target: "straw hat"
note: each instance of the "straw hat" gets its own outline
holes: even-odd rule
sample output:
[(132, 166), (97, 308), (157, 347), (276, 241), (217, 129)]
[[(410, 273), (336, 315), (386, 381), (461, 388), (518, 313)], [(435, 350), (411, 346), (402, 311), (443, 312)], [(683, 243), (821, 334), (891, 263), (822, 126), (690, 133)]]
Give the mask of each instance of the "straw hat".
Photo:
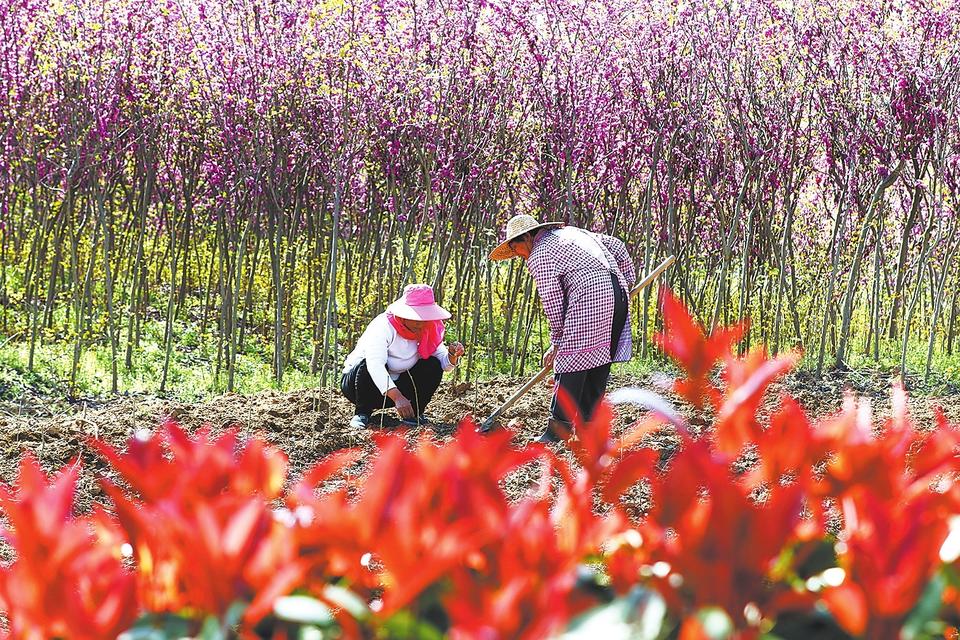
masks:
[(412, 284), (406, 286), (402, 296), (387, 307), (387, 311), (398, 317), (410, 320), (422, 320), (426, 321), (450, 319), (451, 314), (436, 303), (433, 288), (428, 284)]
[(506, 223), (506, 239), (489, 253), (489, 259), (496, 261), (508, 259), (517, 255), (509, 245), (510, 242), (531, 231), (543, 228), (558, 227), (564, 223), (554, 222), (539, 223), (533, 216), (522, 214), (513, 217)]

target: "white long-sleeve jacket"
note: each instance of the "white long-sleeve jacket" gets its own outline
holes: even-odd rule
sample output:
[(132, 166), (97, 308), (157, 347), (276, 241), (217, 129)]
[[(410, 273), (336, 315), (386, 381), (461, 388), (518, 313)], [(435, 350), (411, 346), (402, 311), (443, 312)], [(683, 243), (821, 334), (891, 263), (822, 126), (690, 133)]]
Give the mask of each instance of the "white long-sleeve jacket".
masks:
[[(367, 360), (367, 369), (372, 379), (380, 391), (385, 394), (390, 389), (396, 386), (394, 382), (401, 374), (414, 366), (419, 358), (417, 342), (400, 336), (388, 320), (386, 313), (382, 313), (372, 320), (360, 338), (355, 348), (348, 356), (344, 364), (343, 373), (347, 373), (362, 360)], [(447, 346), (442, 342), (432, 355), (439, 360), (444, 371), (451, 371), (455, 366), (450, 361)]]

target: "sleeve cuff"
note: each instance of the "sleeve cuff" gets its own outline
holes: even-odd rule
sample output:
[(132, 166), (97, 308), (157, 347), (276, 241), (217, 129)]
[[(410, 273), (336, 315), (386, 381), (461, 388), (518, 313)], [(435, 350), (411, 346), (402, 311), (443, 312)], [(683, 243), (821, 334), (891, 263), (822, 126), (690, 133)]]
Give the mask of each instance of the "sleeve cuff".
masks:
[(448, 372), (453, 370), (457, 365), (451, 362), (450, 358), (448, 353), (444, 354), (439, 358), (443, 371)]

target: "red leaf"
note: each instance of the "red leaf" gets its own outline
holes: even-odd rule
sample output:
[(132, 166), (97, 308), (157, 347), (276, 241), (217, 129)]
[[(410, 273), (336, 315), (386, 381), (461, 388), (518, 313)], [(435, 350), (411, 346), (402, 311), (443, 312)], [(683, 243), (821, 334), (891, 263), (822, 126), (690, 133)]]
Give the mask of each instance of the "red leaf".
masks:
[(746, 323), (714, 330), (708, 339), (701, 327), (692, 317), (682, 302), (666, 288), (661, 288), (660, 300), (664, 316), (664, 332), (655, 336), (655, 343), (682, 368), (688, 377), (678, 381), (675, 386), (676, 391), (695, 406), (702, 407), (709, 401), (716, 406), (719, 402), (719, 392), (708, 376), (718, 362), (731, 354), (732, 348), (742, 337), (746, 329)]
[(272, 612), (273, 606), (277, 599), (293, 592), (294, 588), (300, 585), (307, 573), (309, 567), (309, 563), (306, 559), (293, 562), (279, 569), (266, 584), (261, 587), (244, 613), (244, 623), (254, 626)]
[(728, 359), (725, 375), (728, 382), (728, 390), (718, 413), (716, 430), (718, 448), (726, 453), (736, 456), (747, 443), (755, 442), (759, 433), (759, 425), (757, 413), (764, 394), (770, 383), (791, 369), (799, 358), (795, 353), (768, 361), (763, 350), (755, 350), (742, 360)]
[(827, 607), (842, 628), (853, 636), (860, 636), (865, 632), (869, 615), (865, 596), (859, 586), (848, 582), (837, 587), (828, 589), (822, 593), (822, 598)]
[(627, 452), (623, 457), (613, 463), (612, 468), (603, 486), (602, 495), (604, 500), (611, 503), (616, 503), (624, 491), (643, 478), (652, 475), (655, 471), (655, 466), (659, 459), (659, 453), (645, 448), (645, 450)]
[(364, 452), (358, 449), (350, 449), (334, 452), (327, 456), (315, 465), (304, 474), (300, 482), (311, 491), (334, 475), (363, 458)]

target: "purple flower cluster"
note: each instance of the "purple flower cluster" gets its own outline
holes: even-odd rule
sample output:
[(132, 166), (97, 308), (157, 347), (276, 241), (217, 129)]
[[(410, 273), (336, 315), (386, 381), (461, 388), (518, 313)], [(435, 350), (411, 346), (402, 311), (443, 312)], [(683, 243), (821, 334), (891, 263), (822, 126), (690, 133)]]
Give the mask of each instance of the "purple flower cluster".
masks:
[[(795, 290), (820, 283), (827, 261), (866, 279), (855, 241), (869, 232), (887, 261), (905, 245), (907, 263), (952, 255), (960, 182), (960, 33), (960, 8), (954, 3), (892, 3), (876, 0), (746, 1), (735, 6), (670, 0), (395, 0), (201, 2), (108, 0), (0, 0), (0, 214), (18, 249), (4, 259), (21, 263), (31, 235), (56, 218), (90, 251), (113, 231), (92, 236), (86, 223), (99, 215), (118, 228), (146, 218), (159, 237), (180, 232), (181, 240), (216, 252), (218, 231), (278, 239), (308, 255), (331, 233), (341, 239), (435, 230), (435, 239), (458, 237), (456, 251), (473, 252), (481, 238), (489, 245), (505, 218), (520, 211), (615, 232), (629, 241), (641, 261), (676, 252), (685, 294), (720, 313), (742, 296), (741, 315), (774, 303), (757, 298), (782, 271)], [(819, 293), (804, 297), (805, 314), (837, 303), (842, 286), (831, 300)], [(423, 278), (443, 278), (447, 258), (431, 256)], [(896, 265), (890, 262), (884, 292), (894, 288)], [(921, 268), (904, 279), (925, 277)]]

